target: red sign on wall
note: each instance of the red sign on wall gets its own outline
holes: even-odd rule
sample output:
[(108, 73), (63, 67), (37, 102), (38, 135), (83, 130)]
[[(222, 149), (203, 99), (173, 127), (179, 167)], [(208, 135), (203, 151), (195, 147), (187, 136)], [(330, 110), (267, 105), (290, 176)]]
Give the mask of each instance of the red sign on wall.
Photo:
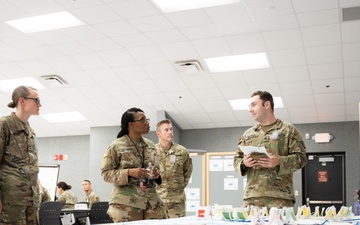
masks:
[(328, 182), (328, 171), (318, 171), (318, 180), (319, 184), (321, 182)]

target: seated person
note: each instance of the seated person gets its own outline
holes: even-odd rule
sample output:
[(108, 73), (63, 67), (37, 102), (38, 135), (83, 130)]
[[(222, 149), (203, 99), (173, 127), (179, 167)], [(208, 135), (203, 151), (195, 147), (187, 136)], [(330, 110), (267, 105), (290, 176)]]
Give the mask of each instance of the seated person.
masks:
[(57, 184), (57, 192), (58, 192), (60, 196), (58, 197), (56, 201), (58, 202), (62, 202), (63, 204), (63, 208), (66, 209), (73, 209), (75, 204), (77, 203), (77, 198), (74, 193), (69, 191), (72, 187), (72, 186), (62, 181)]
[(88, 203), (89, 204), (89, 208), (91, 208), (92, 204), (96, 202), (99, 202), (100, 200), (99, 196), (94, 192), (92, 188), (91, 183), (89, 180), (84, 180), (82, 183), (82, 187), (86, 195), (86, 197), (84, 201)]
[(52, 201), (49, 191), (43, 186), (42, 186), (40, 181), (38, 178), (39, 192), (40, 200), (40, 204), (44, 203), (42, 202), (47, 202)]

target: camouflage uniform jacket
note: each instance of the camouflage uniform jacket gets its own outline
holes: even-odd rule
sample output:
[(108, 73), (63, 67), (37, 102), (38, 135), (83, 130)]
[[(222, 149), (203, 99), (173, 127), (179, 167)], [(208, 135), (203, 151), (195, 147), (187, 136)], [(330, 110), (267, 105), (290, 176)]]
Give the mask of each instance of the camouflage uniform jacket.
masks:
[(157, 194), (154, 188), (148, 188), (144, 191), (140, 190), (140, 179), (128, 176), (128, 170), (132, 168), (146, 168), (150, 161), (154, 166), (157, 160), (155, 147), (153, 142), (143, 137), (141, 139), (138, 143), (134, 142), (126, 135), (125, 135), (113, 141), (107, 150), (107, 152), (103, 159), (102, 166), (102, 176), (105, 181), (113, 184), (114, 187), (110, 196), (109, 204), (120, 204), (143, 209), (145, 209), (148, 202), (152, 208), (162, 203)]
[(40, 204), (44, 202), (47, 202), (52, 201), (49, 191), (44, 187), (41, 184), (39, 187), (40, 193), (39, 191), (40, 195)]
[(69, 191), (70, 190), (67, 190), (63, 192), (56, 201), (58, 202), (62, 202), (64, 204), (63, 207), (63, 208), (67, 209), (71, 208), (70, 209), (74, 208), (74, 206), (77, 202), (78, 201), (77, 198), (74, 193)]
[[(162, 147), (159, 143), (155, 145), (159, 159), (159, 164), (160, 172), (162, 179), (162, 184), (156, 187), (158, 193), (160, 197), (165, 203), (170, 202), (185, 202), (186, 198), (185, 194), (184, 189), (187, 185), (191, 176), (193, 167), (192, 161), (186, 148), (181, 145), (173, 143), (170, 149), (166, 151)], [(170, 155), (175, 155), (175, 162), (170, 162)]]
[(14, 112), (9, 116), (5, 116), (0, 119), (0, 188), (1, 198), (3, 205), (21, 205), (34, 206), (38, 207), (40, 203), (39, 194), (39, 189), (37, 181), (39, 169), (38, 164), (37, 148), (35, 142), (36, 137), (35, 133), (31, 128), (28, 122), (24, 123), (18, 119)]
[(244, 154), (239, 147), (234, 157), (234, 168), (237, 173), (243, 176), (247, 175), (247, 183), (244, 195), (244, 199), (256, 197), (271, 197), (291, 200), (295, 201), (293, 186), (293, 172), (305, 166), (307, 162), (306, 151), (306, 147), (300, 134), (294, 126), (277, 119), (275, 124), (265, 133), (259, 124), (247, 130), (239, 140), (237, 145), (248, 146), (264, 146), (268, 152), (277, 155), (280, 161), (280, 165), (273, 168), (258, 168), (257, 166), (249, 168), (241, 166)]
[(100, 199), (98, 195), (96, 195), (96, 194), (92, 189), (91, 191), (88, 195), (87, 194), (85, 199), (84, 201), (89, 203), (89, 208), (91, 208), (92, 204), (96, 202), (100, 202)]

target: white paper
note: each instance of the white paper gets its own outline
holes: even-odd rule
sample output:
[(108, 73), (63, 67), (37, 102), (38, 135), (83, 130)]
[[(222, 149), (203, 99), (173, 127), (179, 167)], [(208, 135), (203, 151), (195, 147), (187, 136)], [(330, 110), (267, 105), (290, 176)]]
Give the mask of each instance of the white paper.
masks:
[(251, 146), (243, 146), (239, 145), (238, 147), (240, 148), (243, 153), (247, 155), (252, 153), (254, 152), (259, 153), (263, 153), (267, 155), (268, 155), (268, 152), (267, 152), (265, 147), (261, 146), (263, 147)]
[(233, 159), (224, 159), (223, 162), (223, 170), (226, 171), (235, 171), (235, 170), (233, 166)]
[(238, 178), (224, 178), (224, 190), (238, 190)]
[(209, 170), (212, 171), (223, 171), (223, 160), (219, 159), (211, 159), (209, 163)]
[(196, 209), (200, 207), (200, 200), (196, 201), (192, 200), (187, 200), (186, 203), (186, 211), (189, 212), (196, 212)]
[(200, 198), (200, 188), (186, 188), (185, 191), (186, 195), (186, 199), (191, 200), (199, 200)]

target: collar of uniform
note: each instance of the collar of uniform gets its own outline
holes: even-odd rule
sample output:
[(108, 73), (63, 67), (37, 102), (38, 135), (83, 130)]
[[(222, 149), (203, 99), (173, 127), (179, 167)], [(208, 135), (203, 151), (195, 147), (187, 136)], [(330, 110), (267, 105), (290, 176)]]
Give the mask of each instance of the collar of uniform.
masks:
[(145, 141), (141, 135), (139, 142), (133, 141), (128, 135), (124, 136), (126, 137), (127, 141), (130, 145), (136, 145), (140, 147), (147, 147), (148, 145)]
[(29, 134), (30, 133), (28, 129), (29, 129), (29, 125), (27, 121), (27, 123), (22, 122), (16, 115), (13, 111), (11, 114), (11, 117), (15, 125), (17, 131), (24, 131), (28, 136)]

